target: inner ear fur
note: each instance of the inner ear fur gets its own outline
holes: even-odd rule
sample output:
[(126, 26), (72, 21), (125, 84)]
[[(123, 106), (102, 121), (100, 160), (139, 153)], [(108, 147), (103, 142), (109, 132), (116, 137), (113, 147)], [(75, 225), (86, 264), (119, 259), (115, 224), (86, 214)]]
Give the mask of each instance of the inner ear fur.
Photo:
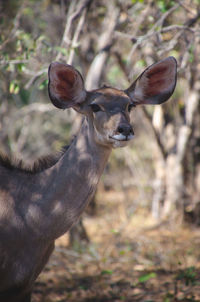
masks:
[(169, 57), (165, 59), (148, 67), (136, 80), (125, 92), (129, 95), (135, 105), (140, 104), (160, 104), (168, 100), (172, 94), (174, 90), (176, 85), (177, 71), (177, 63), (174, 57)]
[(52, 102), (57, 108), (64, 109), (71, 107), (75, 107), (80, 104), (83, 103), (86, 97), (86, 92), (84, 88), (84, 83), (83, 79), (81, 75), (73, 66), (57, 62), (53, 62), (49, 67), (48, 73), (49, 81), (48, 88), (49, 96)]

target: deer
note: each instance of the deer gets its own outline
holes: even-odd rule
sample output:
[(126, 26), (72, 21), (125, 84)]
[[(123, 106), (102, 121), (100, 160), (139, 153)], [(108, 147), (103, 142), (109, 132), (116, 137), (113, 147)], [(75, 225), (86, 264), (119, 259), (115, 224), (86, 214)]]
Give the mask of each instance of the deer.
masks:
[(57, 62), (50, 63), (48, 74), (49, 79), (48, 88), (49, 96), (53, 105), (60, 109), (72, 108), (77, 112), (83, 115), (83, 120), (79, 132), (68, 147), (59, 157), (50, 161), (46, 160), (41, 160), (31, 167), (26, 166), (23, 162), (15, 163), (5, 155), (0, 155), (0, 302), (30, 302), (33, 289), (34, 282), (43, 269), (53, 251), (55, 240), (68, 231), (78, 219), (92, 198), (113, 148), (124, 147), (133, 139), (134, 133), (130, 113), (133, 107), (143, 104), (161, 104), (167, 101), (173, 93), (176, 85), (177, 71), (177, 64), (175, 58), (168, 57), (146, 68), (140, 76), (125, 90), (104, 86), (91, 91), (86, 91), (82, 75), (73, 66)]

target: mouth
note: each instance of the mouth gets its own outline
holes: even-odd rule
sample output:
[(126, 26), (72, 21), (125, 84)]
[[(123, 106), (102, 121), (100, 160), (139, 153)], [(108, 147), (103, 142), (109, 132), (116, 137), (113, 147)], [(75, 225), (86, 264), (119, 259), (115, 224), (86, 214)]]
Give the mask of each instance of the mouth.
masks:
[(132, 140), (134, 137), (134, 135), (132, 134), (128, 134), (130, 135), (126, 136), (122, 134), (115, 134), (117, 135), (110, 136), (108, 137), (116, 141), (123, 142)]

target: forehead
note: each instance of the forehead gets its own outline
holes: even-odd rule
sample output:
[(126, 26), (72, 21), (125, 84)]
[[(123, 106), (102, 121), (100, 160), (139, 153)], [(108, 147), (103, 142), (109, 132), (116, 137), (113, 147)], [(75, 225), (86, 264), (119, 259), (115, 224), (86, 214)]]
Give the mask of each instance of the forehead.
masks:
[(95, 91), (96, 93), (95, 103), (96, 103), (103, 106), (104, 107), (109, 110), (110, 109), (118, 107), (123, 108), (125, 108), (130, 101), (129, 97), (122, 91), (117, 89), (111, 88), (102, 88)]

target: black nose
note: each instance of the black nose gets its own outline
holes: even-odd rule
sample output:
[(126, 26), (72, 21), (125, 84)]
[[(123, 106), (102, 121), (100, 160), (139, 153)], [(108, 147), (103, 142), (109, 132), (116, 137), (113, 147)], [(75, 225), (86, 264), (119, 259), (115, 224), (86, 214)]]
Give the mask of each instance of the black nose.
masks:
[(131, 134), (134, 135), (133, 129), (131, 125), (127, 124), (120, 124), (118, 127), (117, 131), (121, 134), (127, 137), (128, 136)]

